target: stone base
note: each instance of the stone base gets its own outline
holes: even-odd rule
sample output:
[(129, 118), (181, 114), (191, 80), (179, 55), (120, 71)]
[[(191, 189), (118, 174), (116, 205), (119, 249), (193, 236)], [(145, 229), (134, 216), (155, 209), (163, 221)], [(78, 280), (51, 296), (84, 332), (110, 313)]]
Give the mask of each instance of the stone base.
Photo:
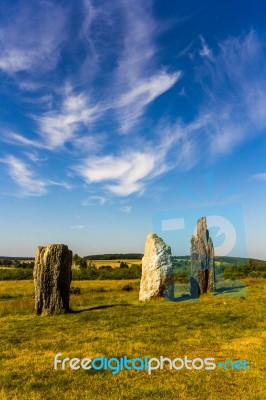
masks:
[(191, 297), (193, 298), (197, 298), (201, 295), (208, 292), (213, 292), (215, 291), (214, 278), (214, 270), (215, 269), (212, 268), (208, 269), (203, 269), (198, 271), (198, 275), (190, 278), (191, 290), (190, 289)]

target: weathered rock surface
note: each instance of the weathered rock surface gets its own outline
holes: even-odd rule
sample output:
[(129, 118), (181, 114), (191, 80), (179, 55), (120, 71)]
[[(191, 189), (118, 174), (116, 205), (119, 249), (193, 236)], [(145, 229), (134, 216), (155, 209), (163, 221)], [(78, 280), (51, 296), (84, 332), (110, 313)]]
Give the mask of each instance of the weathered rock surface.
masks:
[(36, 253), (34, 270), (33, 274), (34, 278), (35, 294), (35, 309), (37, 314), (47, 314), (47, 315), (63, 311), (68, 312), (69, 310), (69, 295), (71, 279), (72, 251), (71, 252), (65, 244), (53, 244), (45, 247), (39, 246)]
[(198, 220), (197, 225), (197, 234), (193, 235), (191, 241), (191, 293), (192, 297), (197, 298), (202, 294), (208, 292), (212, 292), (215, 290), (214, 269), (214, 249), (212, 240), (209, 236), (209, 232), (207, 228), (206, 219), (207, 218), (203, 217)]
[(150, 233), (147, 237), (144, 255), (142, 259), (142, 273), (140, 287), (139, 299), (142, 301), (149, 300), (155, 298), (164, 297), (169, 300), (173, 300), (174, 296), (174, 291), (173, 268), (171, 258), (171, 250), (170, 246), (166, 245), (164, 241), (154, 233)]

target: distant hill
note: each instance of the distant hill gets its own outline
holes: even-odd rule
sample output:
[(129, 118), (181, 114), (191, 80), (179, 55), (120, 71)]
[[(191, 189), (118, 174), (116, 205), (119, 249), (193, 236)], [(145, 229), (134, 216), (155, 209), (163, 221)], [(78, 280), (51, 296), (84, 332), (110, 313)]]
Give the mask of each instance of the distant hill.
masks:
[[(214, 257), (215, 261), (218, 261), (222, 263), (225, 263), (237, 265), (241, 265), (247, 263), (249, 260), (249, 258), (236, 257), (220, 256), (216, 256)], [(253, 259), (255, 260), (253, 261), (261, 261), (259, 260)]]
[[(104, 254), (89, 255), (84, 257), (85, 259), (92, 260), (116, 260), (123, 259), (141, 260), (144, 254), (138, 253), (108, 253)], [(236, 257), (220, 256), (215, 256), (215, 261), (219, 261), (217, 262), (222, 263), (237, 265), (241, 265), (247, 263), (251, 258)], [(0, 261), (1, 259), (12, 260), (27, 260), (32, 261), (36, 258), (32, 257), (22, 257), (0, 256)], [(187, 261), (185, 260), (190, 260), (190, 254), (185, 256), (171, 256), (174, 261), (182, 260)], [(263, 260), (253, 259), (252, 260), (258, 262)]]
[(0, 256), (0, 259), (15, 260), (35, 260), (35, 258), (33, 257), (18, 257), (4, 256)]
[(107, 260), (132, 259), (132, 260), (137, 259), (141, 260), (143, 256), (143, 254), (139, 253), (116, 253), (110, 254), (106, 253), (108, 254), (92, 255), (86, 256), (83, 258), (90, 260)]
[[(220, 263), (232, 264), (237, 265), (241, 265), (247, 263), (249, 260), (249, 258), (237, 257), (219, 256), (215, 256), (214, 259)], [(180, 260), (180, 261), (184, 260), (190, 260), (190, 256), (188, 255), (186, 256), (172, 256), (172, 259), (177, 261)], [(262, 260), (253, 259), (252, 260), (256, 261), (260, 261)]]

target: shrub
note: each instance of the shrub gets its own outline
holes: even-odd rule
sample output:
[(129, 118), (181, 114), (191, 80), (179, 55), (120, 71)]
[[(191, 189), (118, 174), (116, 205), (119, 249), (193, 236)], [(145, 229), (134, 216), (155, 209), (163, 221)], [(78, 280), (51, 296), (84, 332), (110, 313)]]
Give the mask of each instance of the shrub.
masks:
[(112, 271), (113, 267), (112, 269), (112, 266), (108, 265), (103, 265), (99, 267), (99, 270), (105, 270)]
[(126, 285), (122, 287), (122, 290), (127, 291), (132, 291), (133, 290), (133, 286), (131, 285)]
[(142, 267), (141, 264), (131, 264), (130, 269), (131, 274), (136, 278), (141, 278)]
[(128, 270), (129, 267), (127, 263), (125, 262), (120, 262), (120, 267), (118, 268), (127, 268)]
[(174, 276), (174, 282), (177, 283), (188, 283), (189, 279), (188, 278), (188, 272), (182, 271), (175, 273)]
[(266, 262), (261, 260), (256, 260), (250, 259), (246, 264), (238, 265), (234, 265), (229, 267), (225, 267), (224, 270), (224, 278), (227, 279), (251, 277), (256, 278), (261, 278), (265, 277), (266, 273)]
[(85, 258), (81, 258), (79, 261), (79, 265), (80, 269), (87, 269), (88, 265), (87, 267), (87, 260)]
[(136, 279), (140, 278), (141, 274), (141, 267), (135, 265), (128, 268), (113, 268), (109, 266), (104, 266), (104, 268), (93, 268), (88, 267), (87, 269), (73, 269), (72, 274), (72, 280), (109, 280), (132, 279)]
[(0, 280), (28, 280), (33, 279), (33, 269), (27, 269), (15, 268), (13, 269), (0, 269)]
[(78, 287), (71, 286), (70, 289), (70, 294), (79, 295), (81, 294), (81, 289)]

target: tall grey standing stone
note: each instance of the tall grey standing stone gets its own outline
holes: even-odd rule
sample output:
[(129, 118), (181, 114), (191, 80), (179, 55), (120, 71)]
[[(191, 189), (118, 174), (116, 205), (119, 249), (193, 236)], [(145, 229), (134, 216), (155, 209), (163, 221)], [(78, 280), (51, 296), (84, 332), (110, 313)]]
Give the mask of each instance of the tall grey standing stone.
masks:
[(139, 300), (143, 301), (155, 298), (164, 297), (169, 300), (173, 300), (174, 296), (174, 285), (173, 268), (171, 258), (171, 250), (170, 246), (166, 245), (164, 241), (154, 233), (150, 233), (147, 237), (144, 255), (142, 259), (142, 272), (139, 296)]
[(72, 251), (71, 252), (65, 244), (53, 244), (45, 247), (39, 246), (37, 250), (33, 275), (34, 276), (35, 296), (35, 310), (38, 315), (43, 314), (47, 315), (63, 311), (67, 312), (70, 311), (69, 304), (69, 296), (71, 279)]
[(214, 262), (214, 249), (212, 240), (209, 236), (209, 232), (207, 228), (206, 219), (207, 218), (203, 217), (198, 220), (197, 225), (197, 234), (193, 235), (191, 241), (191, 293), (192, 297), (197, 298), (202, 294), (208, 292), (213, 292), (215, 289)]

